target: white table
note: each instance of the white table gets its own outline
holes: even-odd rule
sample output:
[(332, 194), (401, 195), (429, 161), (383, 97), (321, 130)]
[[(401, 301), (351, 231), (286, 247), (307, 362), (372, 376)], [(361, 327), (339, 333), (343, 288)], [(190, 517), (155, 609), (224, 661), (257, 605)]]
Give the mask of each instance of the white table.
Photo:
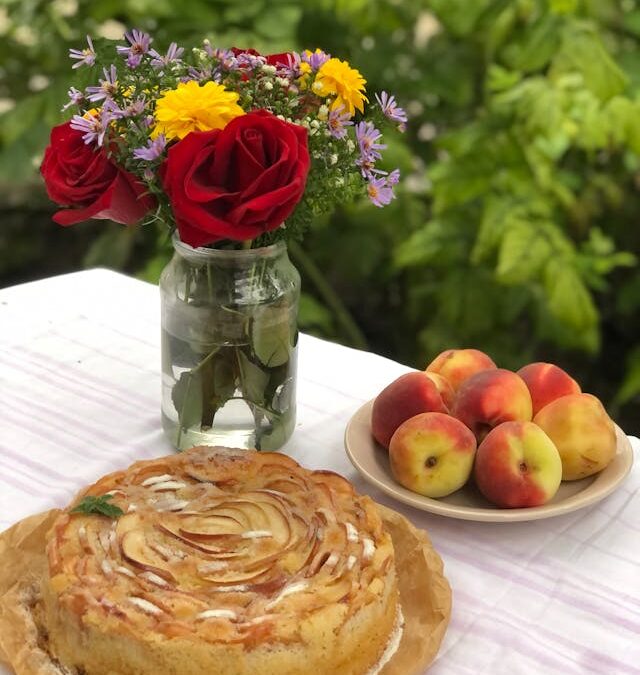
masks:
[[(640, 673), (640, 465), (637, 461), (627, 481), (609, 498), (583, 510), (548, 520), (515, 524), (485, 524), (445, 519), (396, 504), (361, 480), (344, 454), (343, 435), (346, 423), (359, 406), (407, 368), (383, 358), (302, 335), (299, 353), (298, 424), (286, 451), (308, 468), (330, 468), (348, 477), (362, 491), (407, 515), (417, 525), (427, 529), (444, 562), (454, 597), (452, 621), (431, 674), (547, 675)], [(159, 297), (155, 287), (106, 270), (93, 270), (0, 290), (0, 531), (30, 513), (65, 505), (80, 487), (113, 470), (124, 468), (137, 459), (155, 457), (172, 451), (160, 428)], [(637, 453), (639, 439), (632, 439)]]

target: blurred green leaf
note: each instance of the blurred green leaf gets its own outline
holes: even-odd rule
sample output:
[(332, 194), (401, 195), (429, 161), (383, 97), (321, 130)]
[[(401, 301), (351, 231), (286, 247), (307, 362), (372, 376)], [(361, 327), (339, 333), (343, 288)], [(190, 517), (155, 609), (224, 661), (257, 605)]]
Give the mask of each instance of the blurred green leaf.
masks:
[(94, 241), (85, 256), (83, 263), (85, 268), (106, 267), (114, 269), (121, 269), (125, 267), (131, 255), (138, 231), (134, 228), (128, 228), (111, 223), (105, 223), (105, 230)]

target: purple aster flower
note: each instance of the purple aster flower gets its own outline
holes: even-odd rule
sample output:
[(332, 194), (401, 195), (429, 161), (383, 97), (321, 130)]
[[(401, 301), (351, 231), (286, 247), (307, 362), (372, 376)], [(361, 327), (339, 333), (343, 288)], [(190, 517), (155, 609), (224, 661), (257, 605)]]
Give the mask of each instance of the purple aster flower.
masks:
[(386, 177), (377, 178), (373, 177), (369, 179), (367, 186), (367, 192), (370, 199), (373, 204), (378, 207), (382, 207), (388, 205), (395, 196), (392, 187), (390, 186)]
[(184, 48), (178, 47), (176, 43), (172, 41), (165, 55), (162, 55), (154, 49), (149, 50), (149, 56), (152, 56), (151, 65), (155, 68), (164, 68), (173, 63), (179, 62), (184, 52)]
[(187, 82), (191, 80), (204, 81), (212, 80), (219, 83), (221, 79), (221, 74), (218, 69), (214, 70), (211, 66), (207, 66), (200, 69), (189, 67), (188, 74), (186, 77), (181, 78), (181, 82)]
[(160, 134), (156, 139), (150, 140), (145, 147), (137, 148), (133, 150), (133, 157), (140, 160), (153, 161), (159, 158), (163, 153), (167, 142), (164, 135)]
[(355, 127), (356, 138), (360, 149), (361, 157), (362, 161), (374, 161), (381, 158), (380, 150), (384, 150), (388, 146), (376, 142), (383, 136), (378, 129), (370, 122), (361, 121)]
[(82, 50), (74, 49), (69, 49), (69, 57), (78, 61), (71, 67), (74, 69), (81, 67), (82, 65), (93, 66), (95, 62), (96, 56), (91, 37), (88, 35), (86, 36), (88, 47)]
[(329, 113), (327, 122), (329, 131), (332, 136), (337, 139), (342, 139), (346, 137), (347, 133), (346, 127), (353, 125), (353, 121), (351, 121), (349, 113), (344, 111), (344, 106), (339, 106), (338, 108), (332, 109)]
[(204, 47), (210, 58), (218, 60), (223, 65), (228, 68), (237, 66), (236, 57), (231, 49), (213, 48), (207, 41)]
[(388, 185), (392, 186), (398, 184), (398, 183), (400, 179), (400, 170), (398, 169), (394, 169), (396, 170), (391, 171), (387, 177), (387, 181)]
[(114, 119), (112, 107), (107, 101), (99, 113), (95, 114), (88, 114), (86, 111), (84, 116), (74, 115), (70, 123), (71, 128), (83, 133), (83, 139), (85, 144), (95, 143), (99, 146), (103, 146), (104, 137), (110, 122)]
[(135, 68), (140, 65), (143, 55), (148, 52), (152, 39), (150, 35), (134, 28), (132, 31), (125, 33), (125, 37), (130, 44), (127, 46), (117, 46), (117, 51), (119, 55), (127, 58), (127, 65), (131, 68)]
[(103, 67), (103, 71), (105, 79), (100, 81), (100, 85), (98, 86), (87, 87), (88, 99), (93, 102), (112, 99), (117, 90), (117, 73), (115, 65), (111, 65), (109, 71)]
[(307, 50), (301, 54), (301, 60), (309, 65), (313, 71), (317, 71), (323, 64), (331, 58), (330, 55), (319, 49), (317, 49), (313, 52), (309, 54)]
[(71, 87), (68, 91), (69, 102), (62, 107), (62, 112), (73, 106), (79, 106), (84, 100), (84, 96), (83, 92), (79, 91), (75, 87)]
[(244, 68), (252, 70), (256, 69), (266, 64), (266, 57), (259, 55), (258, 56), (244, 52), (241, 53), (236, 56), (236, 63), (239, 68)]
[(379, 96), (376, 92), (375, 96), (380, 107), (383, 113), (388, 119), (401, 125), (401, 130), (404, 130), (408, 119), (406, 112), (402, 108), (398, 106), (394, 96), (389, 94), (383, 90)]
[(144, 96), (143, 96), (129, 102), (124, 108), (118, 108), (114, 103), (113, 110), (113, 117), (119, 119), (138, 116), (145, 112), (146, 100)]

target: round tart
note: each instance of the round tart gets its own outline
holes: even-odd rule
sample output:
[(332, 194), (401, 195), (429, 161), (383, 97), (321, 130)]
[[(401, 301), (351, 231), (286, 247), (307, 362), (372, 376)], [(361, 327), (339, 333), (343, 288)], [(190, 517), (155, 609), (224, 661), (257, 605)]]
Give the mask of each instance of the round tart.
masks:
[(397, 641), (400, 618), (393, 546), (373, 501), (357, 494), (347, 480), (331, 472), (306, 470), (283, 454), (201, 447), (178, 455), (134, 464), (127, 470), (104, 477), (79, 497), (112, 495), (109, 502), (123, 510), (119, 518), (68, 512), (59, 517), (48, 536), (49, 573), (43, 581), (44, 614), (50, 652), (65, 667), (87, 675), (185, 675), (211, 673), (219, 675), (327, 673), (361, 675), (373, 671)]

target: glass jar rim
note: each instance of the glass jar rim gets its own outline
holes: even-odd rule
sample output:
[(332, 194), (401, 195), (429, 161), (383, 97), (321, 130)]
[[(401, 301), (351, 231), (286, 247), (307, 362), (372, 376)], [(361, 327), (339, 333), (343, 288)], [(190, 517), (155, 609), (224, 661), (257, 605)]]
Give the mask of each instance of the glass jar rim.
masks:
[(217, 249), (202, 247), (193, 247), (181, 240), (177, 231), (172, 234), (172, 241), (175, 251), (183, 257), (195, 260), (226, 260), (243, 261), (258, 258), (273, 258), (282, 254), (286, 249), (286, 245), (284, 241), (280, 240), (268, 246), (251, 249)]

